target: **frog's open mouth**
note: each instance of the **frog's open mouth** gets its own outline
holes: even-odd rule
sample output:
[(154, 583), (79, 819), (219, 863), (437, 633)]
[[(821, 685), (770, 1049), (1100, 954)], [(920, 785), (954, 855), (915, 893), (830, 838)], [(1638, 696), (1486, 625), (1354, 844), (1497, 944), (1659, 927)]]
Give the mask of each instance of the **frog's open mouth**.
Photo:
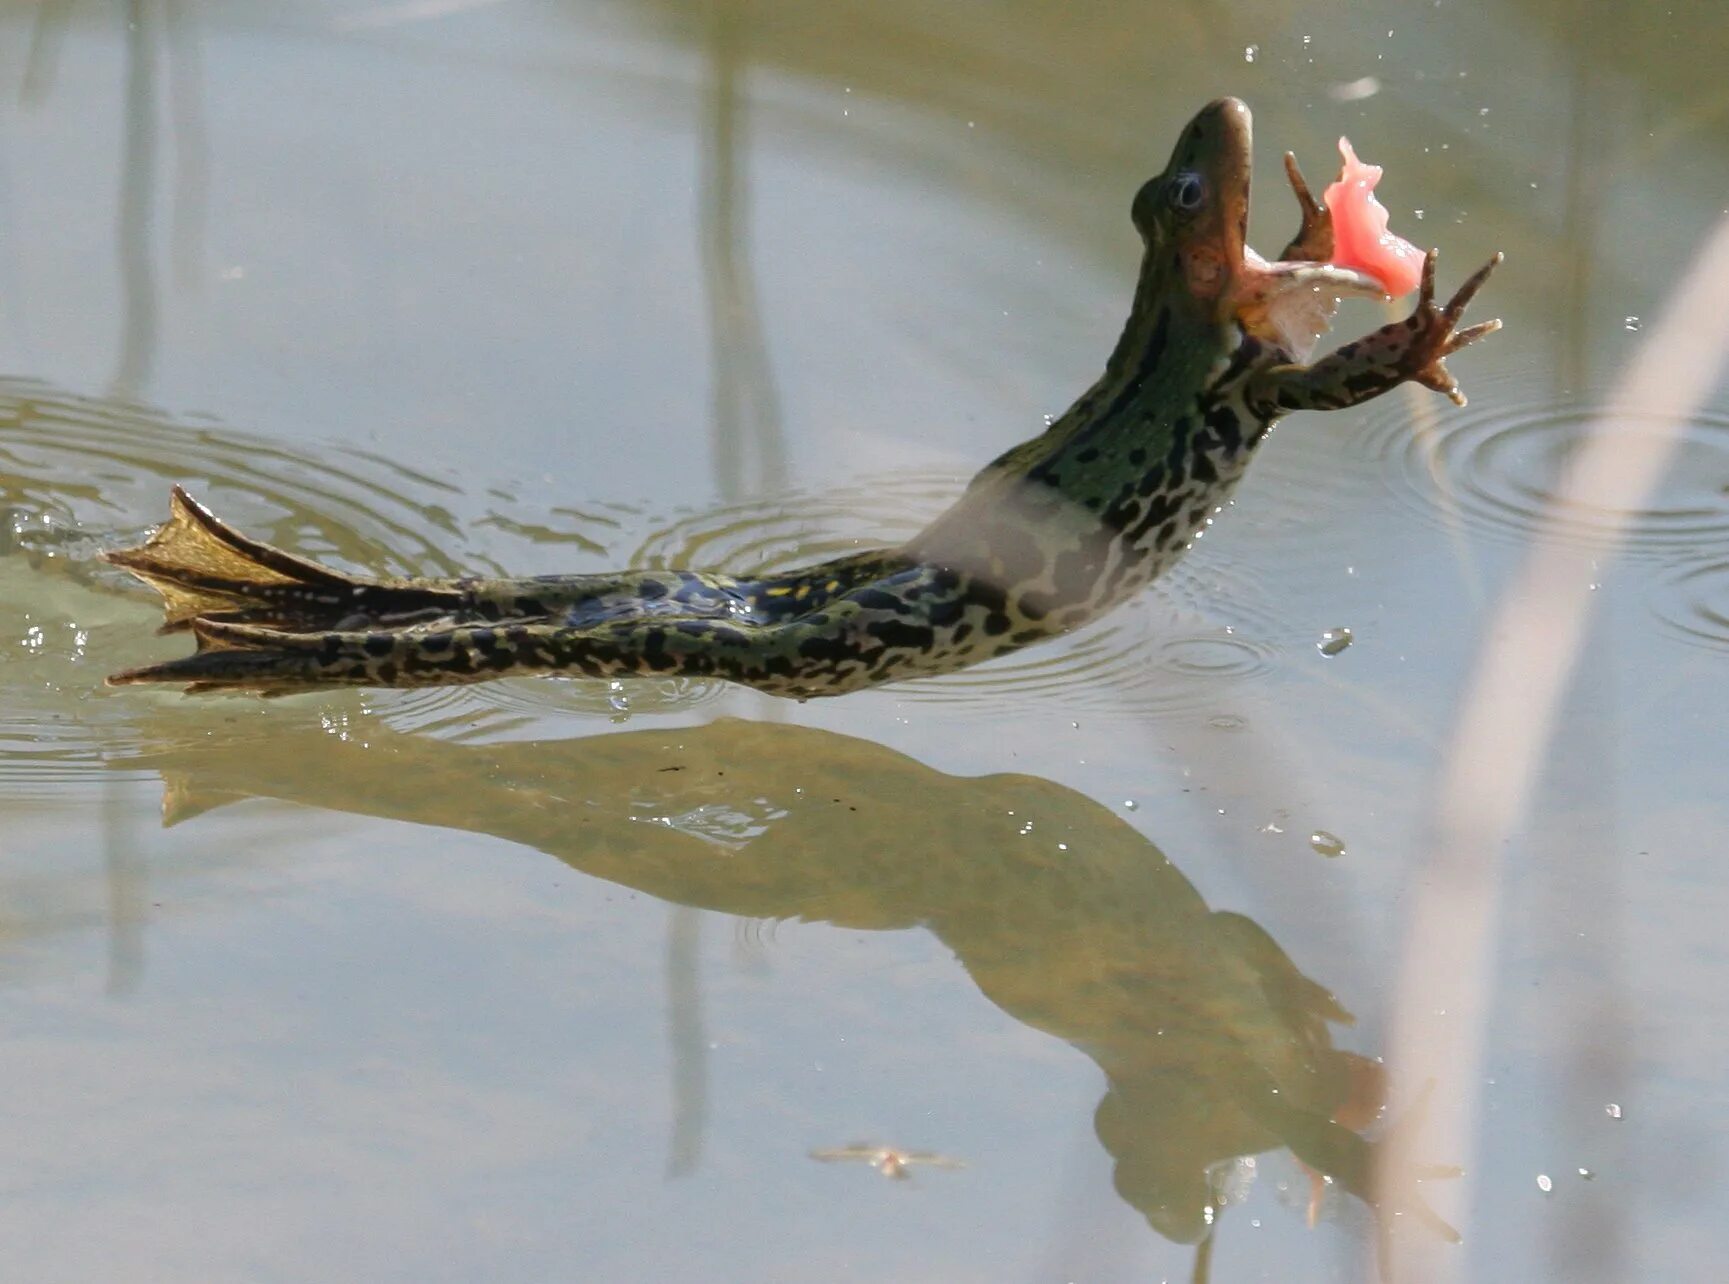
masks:
[(1380, 299), (1386, 297), (1382, 284), (1362, 272), (1322, 263), (1303, 261), (1267, 261), (1245, 244), (1242, 264), (1233, 283), (1230, 305), (1233, 316), (1247, 334), (1280, 347), (1299, 362), (1307, 362), (1321, 337), (1328, 332), (1341, 299), (1348, 296)]
[(1331, 265), (1331, 216), (1311, 198), (1292, 165), (1287, 166), (1305, 214), (1303, 234), (1292, 245), (1292, 261), (1269, 262), (1246, 243), (1252, 168), (1253, 113), (1238, 99), (1221, 97), (1196, 115), (1176, 147), (1166, 173), (1204, 172), (1218, 198), (1185, 238), (1182, 259), (1187, 288), (1196, 298), (1214, 301), (1220, 320), (1235, 321), (1245, 332), (1290, 354), (1295, 361), (1306, 361), (1330, 326), (1340, 300), (1346, 296), (1385, 297), (1381, 283), (1359, 271)]

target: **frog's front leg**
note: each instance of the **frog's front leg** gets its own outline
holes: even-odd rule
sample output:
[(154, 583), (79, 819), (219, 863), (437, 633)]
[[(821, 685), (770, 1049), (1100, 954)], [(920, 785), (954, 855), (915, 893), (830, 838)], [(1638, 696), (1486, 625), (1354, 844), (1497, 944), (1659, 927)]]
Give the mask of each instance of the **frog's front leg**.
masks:
[(1331, 260), (1335, 247), (1331, 212), (1314, 197), (1301, 173), (1294, 152), (1286, 152), (1284, 156), (1285, 171), (1300, 209), (1301, 224), (1298, 232), (1279, 255), (1280, 259), (1288, 261), (1327, 263)]
[(1461, 315), (1503, 256), (1499, 253), (1468, 279), (1444, 306), (1436, 306), (1434, 298), (1435, 251), (1430, 251), (1425, 260), (1418, 303), (1412, 315), (1346, 345), (1311, 365), (1284, 364), (1268, 367), (1252, 377), (1245, 394), (1249, 406), (1267, 419), (1294, 410), (1348, 408), (1370, 400), (1409, 380), (1444, 394), (1461, 407), (1467, 402), (1444, 362), (1444, 358), (1500, 328), (1499, 319), (1456, 329)]

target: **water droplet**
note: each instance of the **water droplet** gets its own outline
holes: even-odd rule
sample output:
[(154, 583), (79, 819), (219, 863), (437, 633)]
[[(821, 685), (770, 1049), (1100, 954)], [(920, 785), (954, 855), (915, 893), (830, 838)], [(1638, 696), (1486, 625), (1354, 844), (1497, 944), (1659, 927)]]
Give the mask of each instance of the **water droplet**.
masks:
[(1605, 1106), (1605, 1112), (1610, 1119), (1620, 1119), (1624, 1116), (1620, 1105), (1616, 1103), (1610, 1103)]
[(1332, 858), (1343, 857), (1346, 853), (1346, 847), (1342, 839), (1327, 831), (1317, 830), (1311, 833), (1309, 840), (1311, 848), (1323, 857)]
[(1641, 319), (1636, 315), (1629, 315), (1624, 318), (1624, 330), (1631, 332), (1638, 332), (1641, 328)]
[(622, 682), (614, 680), (609, 683), (609, 691), (608, 702), (610, 706), (620, 717), (614, 720), (621, 720), (629, 715), (630, 703)]
[(1343, 626), (1326, 630), (1316, 645), (1321, 655), (1331, 658), (1338, 655), (1351, 645), (1354, 636), (1350, 628)]
[(1251, 44), (1245, 47), (1244, 52), (1244, 62), (1252, 64), (1255, 62), (1258, 54), (1258, 45)]

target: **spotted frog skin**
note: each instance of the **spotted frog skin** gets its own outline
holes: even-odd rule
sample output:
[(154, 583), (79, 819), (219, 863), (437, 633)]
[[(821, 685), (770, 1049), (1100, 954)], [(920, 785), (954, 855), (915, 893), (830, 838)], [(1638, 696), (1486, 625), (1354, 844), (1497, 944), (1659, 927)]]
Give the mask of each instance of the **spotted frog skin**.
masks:
[(1129, 599), (1178, 560), (1228, 498), (1273, 422), (1290, 410), (1350, 408), (1413, 380), (1464, 403), (1443, 358), (1499, 327), (1494, 321), (1457, 329), (1458, 320), (1500, 256), (1471, 277), (1444, 307), (1434, 304), (1434, 254), (1428, 256), (1415, 312), (1308, 365), (1277, 322), (1281, 310), (1347, 294), (1381, 295), (1372, 279), (1329, 264), (1332, 224), (1286, 158), (1303, 217), (1301, 229), (1279, 262), (1267, 263), (1245, 245), (1251, 165), (1251, 115), (1239, 100), (1213, 101), (1186, 126), (1164, 171), (1140, 188), (1131, 212), (1146, 247), (1131, 314), (1101, 377), (1049, 429), (986, 465), (950, 509), (906, 543), (758, 578), (664, 569), (522, 579), (399, 580), (350, 577), (254, 541), (226, 526), (177, 487), (169, 521), (142, 546), (105, 555), (162, 592), (169, 628), (191, 628), (196, 653), (112, 676), (111, 683), (183, 683), (188, 691), (234, 688), (276, 693), (338, 685), (404, 686), (471, 682), (512, 675), (690, 675), (721, 678), (787, 697), (832, 696), (899, 679), (950, 672), (1080, 627)]

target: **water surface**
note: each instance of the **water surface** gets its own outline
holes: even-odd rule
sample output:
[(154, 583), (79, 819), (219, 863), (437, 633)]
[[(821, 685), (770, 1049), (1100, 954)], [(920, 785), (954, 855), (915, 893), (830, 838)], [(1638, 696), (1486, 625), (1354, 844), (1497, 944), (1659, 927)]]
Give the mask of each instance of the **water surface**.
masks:
[[(0, 8), (0, 1020), (5, 1023), (1, 1243), (28, 1279), (1346, 1280), (1372, 1277), (1377, 1219), (1351, 1176), (1393, 1128), (1422, 1128), (1424, 1091), (1386, 1063), (1409, 916), (1424, 889), (1431, 794), (1492, 603), (1535, 538), (1585, 546), (1624, 525), (1625, 550), (1593, 567), (1594, 623), (1526, 824), (1500, 856), (1494, 986), (1478, 1022), (1486, 1049), (1427, 1090), (1482, 1107), (1468, 1153), (1422, 1152), (1465, 1173), (1421, 1188), (1463, 1235), (1383, 1210), (1422, 1262), (1472, 1280), (1703, 1279), (1724, 1255), (1729, 880), (1719, 874), (1729, 659), (1729, 400), (1719, 393), (1682, 429), (1675, 465), (1644, 508), (1540, 518), (1600, 403), (1722, 209), (1729, 126), (1718, 7), (1561, 3), (1330, 6), (842, 3), (338, 3), (285, 6), (139, 1)], [(1295, 221), (1273, 162), (1290, 146), (1320, 175), (1340, 131), (1381, 164), (1396, 227), (1442, 246), (1446, 282), (1498, 247), (1510, 255), (1481, 304), (1507, 331), (1456, 361), (1469, 409), (1421, 393), (1285, 424), (1191, 559), (1134, 605), (1060, 644), (951, 677), (800, 706), (701, 683), (512, 682), (465, 690), (205, 700), (99, 685), (102, 673), (172, 652), (150, 597), (95, 560), (159, 522), (178, 481), (249, 532), (340, 567), (401, 574), (784, 564), (906, 535), (1095, 376), (1125, 310), (1137, 253), (1126, 204), (1198, 104), (1226, 91), (1255, 106), (1260, 170), (1253, 239), (1274, 250)], [(956, 1158), (900, 1180), (810, 1154), (859, 1141)]]

